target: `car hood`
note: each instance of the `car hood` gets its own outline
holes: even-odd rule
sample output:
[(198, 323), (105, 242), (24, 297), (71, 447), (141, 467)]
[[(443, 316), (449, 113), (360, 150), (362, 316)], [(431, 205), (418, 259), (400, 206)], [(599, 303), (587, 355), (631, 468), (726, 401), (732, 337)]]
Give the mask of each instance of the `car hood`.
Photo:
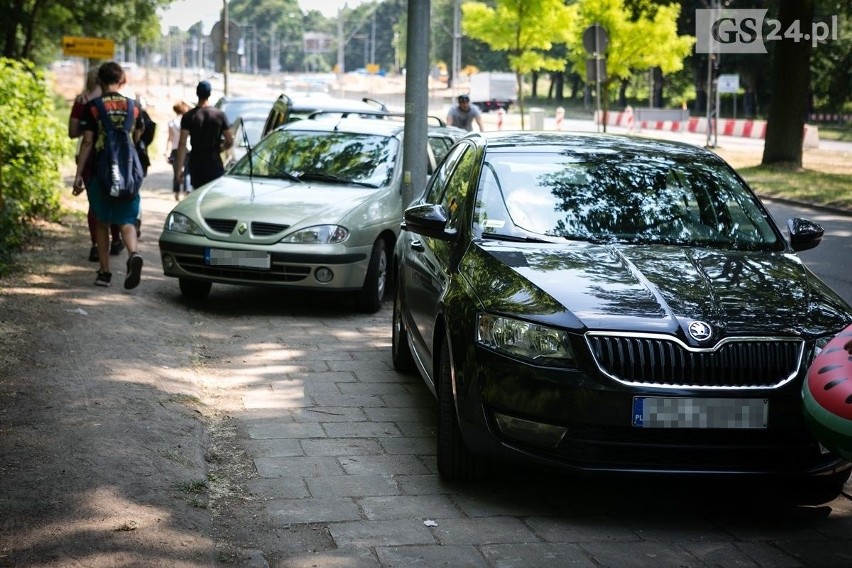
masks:
[(234, 219), (238, 221), (256, 221), (295, 226), (341, 222), (351, 211), (368, 200), (387, 190), (354, 186), (308, 182), (299, 183), (285, 180), (253, 179), (226, 175), (192, 193), (192, 198), (181, 203), (192, 211), (191, 216), (206, 219)]
[(715, 336), (759, 334), (812, 336), (835, 332), (852, 320), (850, 307), (807, 269), (796, 255), (783, 253), (724, 251), (707, 249), (660, 246), (575, 244), (567, 245), (508, 245), (504, 243), (483, 243), (473, 246), (462, 262), (462, 269), (482, 300), (485, 309), (555, 322), (577, 328), (668, 333), (684, 336), (683, 331), (691, 322), (698, 320), (712, 325)]

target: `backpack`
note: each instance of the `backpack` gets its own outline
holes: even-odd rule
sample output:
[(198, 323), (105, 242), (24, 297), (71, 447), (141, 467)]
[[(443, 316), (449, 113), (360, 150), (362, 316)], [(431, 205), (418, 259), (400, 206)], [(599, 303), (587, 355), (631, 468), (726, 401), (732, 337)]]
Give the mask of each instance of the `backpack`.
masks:
[(92, 102), (98, 111), (99, 118), (105, 129), (105, 145), (98, 158), (95, 168), (95, 174), (104, 193), (111, 198), (121, 200), (130, 200), (137, 195), (141, 187), (144, 175), (141, 163), (132, 139), (132, 132), (134, 121), (134, 103), (133, 99), (127, 99), (127, 112), (124, 127), (120, 130), (116, 129), (106, 110), (101, 98), (97, 98)]

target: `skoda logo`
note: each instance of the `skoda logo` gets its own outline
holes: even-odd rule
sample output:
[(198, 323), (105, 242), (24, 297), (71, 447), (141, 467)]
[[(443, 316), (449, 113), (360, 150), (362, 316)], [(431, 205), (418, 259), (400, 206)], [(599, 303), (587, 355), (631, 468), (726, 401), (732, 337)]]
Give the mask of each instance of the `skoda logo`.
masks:
[(688, 330), (690, 336), (697, 341), (701, 342), (709, 339), (712, 334), (712, 328), (707, 324), (700, 321), (694, 321), (689, 325)]
[(247, 224), (243, 222), (239, 225), (238, 230), (237, 228), (239, 234), (241, 235), (245, 234), (248, 229)]

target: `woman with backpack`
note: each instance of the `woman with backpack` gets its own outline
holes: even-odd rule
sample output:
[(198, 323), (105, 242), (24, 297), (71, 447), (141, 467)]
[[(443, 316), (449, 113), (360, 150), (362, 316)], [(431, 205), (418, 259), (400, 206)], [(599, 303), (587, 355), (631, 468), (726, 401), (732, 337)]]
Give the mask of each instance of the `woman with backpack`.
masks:
[[(88, 199), (97, 219), (98, 269), (95, 285), (108, 287), (111, 282), (110, 262), (108, 249), (110, 223), (118, 224), (128, 253), (127, 268), (124, 285), (127, 290), (139, 285), (143, 261), (137, 250), (138, 243), (135, 223), (139, 215), (140, 205), (139, 185), (143, 176), (137, 152), (133, 144), (140, 139), (144, 126), (139, 110), (133, 101), (118, 92), (126, 83), (124, 70), (117, 62), (108, 62), (101, 65), (98, 71), (98, 79), (103, 95), (87, 102), (81, 116), (80, 125), (83, 135), (74, 183), (74, 194), (79, 195), (86, 187), (88, 181)], [(92, 175), (85, 179), (85, 165), (93, 151), (95, 164)], [(120, 163), (114, 158), (120, 149), (126, 158)], [(126, 141), (122, 147), (117, 146), (120, 140)]]

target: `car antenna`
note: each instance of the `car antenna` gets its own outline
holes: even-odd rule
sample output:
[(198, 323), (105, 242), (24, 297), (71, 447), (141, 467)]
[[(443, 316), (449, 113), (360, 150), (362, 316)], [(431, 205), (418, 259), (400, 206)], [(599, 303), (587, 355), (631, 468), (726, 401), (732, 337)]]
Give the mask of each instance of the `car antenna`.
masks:
[(248, 139), (247, 133), (245, 128), (242, 128), (242, 134), (243, 140), (247, 149), (247, 157), (249, 164), (249, 176), (251, 188), (251, 201), (254, 202), (254, 195), (253, 172), (253, 166), (252, 147)]

